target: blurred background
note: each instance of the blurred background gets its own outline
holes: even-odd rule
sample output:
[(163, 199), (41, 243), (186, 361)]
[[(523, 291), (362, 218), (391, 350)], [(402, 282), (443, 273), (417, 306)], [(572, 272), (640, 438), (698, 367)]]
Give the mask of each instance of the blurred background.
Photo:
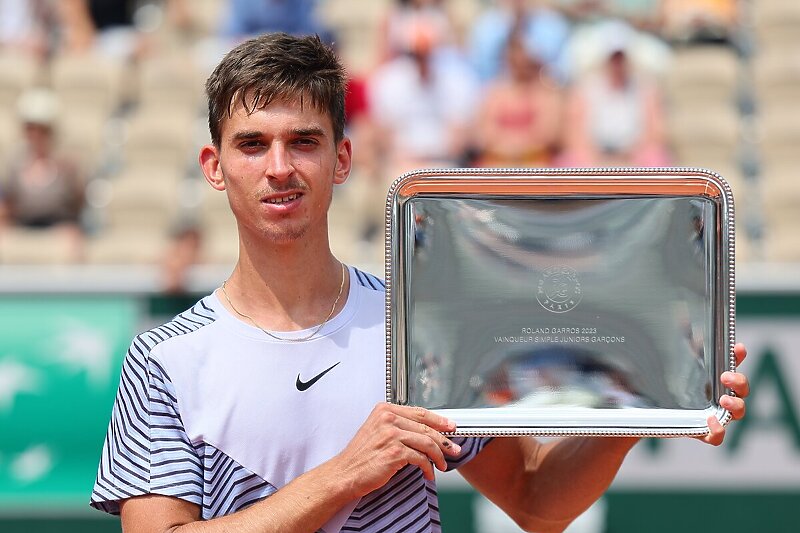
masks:
[[(681, 439), (649, 440), (637, 446), (610, 491), (571, 531), (600, 532), (797, 531), (794, 517), (800, 491), (800, 175), (800, 1), (781, 0), (0, 0), (0, 531), (119, 531), (118, 523), (87, 507), (124, 352), (133, 335), (181, 311), (225, 280), (237, 257), (236, 229), (224, 195), (206, 186), (197, 163), (198, 148), (209, 140), (202, 83), (225, 52), (241, 40), (266, 31), (316, 33), (336, 47), (349, 71), (348, 133), (354, 140), (355, 168), (349, 181), (337, 190), (330, 216), (332, 245), (340, 259), (381, 276), (383, 272), (383, 213), (388, 185), (405, 171), (425, 167), (698, 166), (718, 171), (733, 187), (737, 208), (737, 336), (751, 351), (744, 368), (754, 382), (747, 420), (733, 425), (721, 450)], [(444, 531), (500, 533), (514, 530), (455, 476), (440, 480)]]

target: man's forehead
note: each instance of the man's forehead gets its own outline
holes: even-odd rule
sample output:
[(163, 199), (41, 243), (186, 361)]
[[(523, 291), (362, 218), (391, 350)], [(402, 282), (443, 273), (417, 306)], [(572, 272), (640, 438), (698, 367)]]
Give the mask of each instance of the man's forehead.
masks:
[(325, 109), (321, 106), (314, 105), (314, 100), (312, 96), (303, 92), (298, 93), (280, 94), (264, 94), (254, 88), (237, 91), (232, 97), (228, 109), (228, 115), (231, 116), (236, 112), (243, 112), (247, 114), (251, 114), (257, 111), (273, 106), (281, 106), (296, 107), (299, 111), (323, 114), (327, 114)]
[(272, 100), (267, 103), (256, 102), (257, 105), (252, 105), (253, 101), (247, 102), (240, 98), (233, 101), (228, 115), (223, 116), (220, 131), (225, 130), (230, 121), (239, 122), (250, 122), (253, 115), (264, 112), (269, 113), (273, 110), (284, 110), (289, 109), (297, 118), (294, 128), (305, 129), (321, 129), (323, 134), (333, 134), (333, 124), (330, 115), (312, 104), (309, 98), (291, 97), (280, 97)]

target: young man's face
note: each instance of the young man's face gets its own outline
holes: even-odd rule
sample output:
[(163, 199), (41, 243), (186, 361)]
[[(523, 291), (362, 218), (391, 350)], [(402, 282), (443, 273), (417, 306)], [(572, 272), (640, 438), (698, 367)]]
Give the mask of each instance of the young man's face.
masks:
[(206, 146), (201, 152), (200, 159), (207, 179), (216, 189), (227, 191), (230, 204), (240, 229), (240, 239), (248, 235), (281, 244), (288, 243), (309, 235), (327, 236), (327, 212), (331, 202), (333, 185), (343, 183), (349, 174), (351, 157), (350, 141), (346, 138), (335, 143), (331, 118), (307, 103), (301, 107), (299, 101), (278, 100), (248, 115), (240, 104), (236, 107), (231, 117), (224, 120), (221, 126), (220, 147)]

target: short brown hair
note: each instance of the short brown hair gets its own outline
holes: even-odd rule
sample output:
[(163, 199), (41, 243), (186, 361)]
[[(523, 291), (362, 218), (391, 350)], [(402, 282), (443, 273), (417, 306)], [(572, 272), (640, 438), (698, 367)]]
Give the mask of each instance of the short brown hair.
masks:
[(220, 147), (222, 119), (229, 117), (237, 104), (242, 103), (248, 115), (278, 99), (299, 99), (302, 104), (307, 98), (316, 109), (329, 115), (332, 122), (335, 142), (344, 137), (346, 74), (334, 51), (322, 42), (318, 36), (295, 37), (284, 33), (273, 33), (259, 36), (244, 42), (229, 52), (211, 74), (205, 85), (208, 102), (208, 121), (212, 142)]

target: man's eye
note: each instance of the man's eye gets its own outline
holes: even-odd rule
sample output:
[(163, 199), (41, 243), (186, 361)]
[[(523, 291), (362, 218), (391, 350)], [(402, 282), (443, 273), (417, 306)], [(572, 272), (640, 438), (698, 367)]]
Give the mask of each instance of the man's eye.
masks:
[(297, 145), (306, 146), (312, 146), (318, 144), (316, 140), (312, 138), (301, 138), (295, 141), (296, 146)]
[(246, 149), (251, 149), (260, 147), (263, 144), (259, 141), (246, 141), (242, 143), (241, 142), (240, 147)]

